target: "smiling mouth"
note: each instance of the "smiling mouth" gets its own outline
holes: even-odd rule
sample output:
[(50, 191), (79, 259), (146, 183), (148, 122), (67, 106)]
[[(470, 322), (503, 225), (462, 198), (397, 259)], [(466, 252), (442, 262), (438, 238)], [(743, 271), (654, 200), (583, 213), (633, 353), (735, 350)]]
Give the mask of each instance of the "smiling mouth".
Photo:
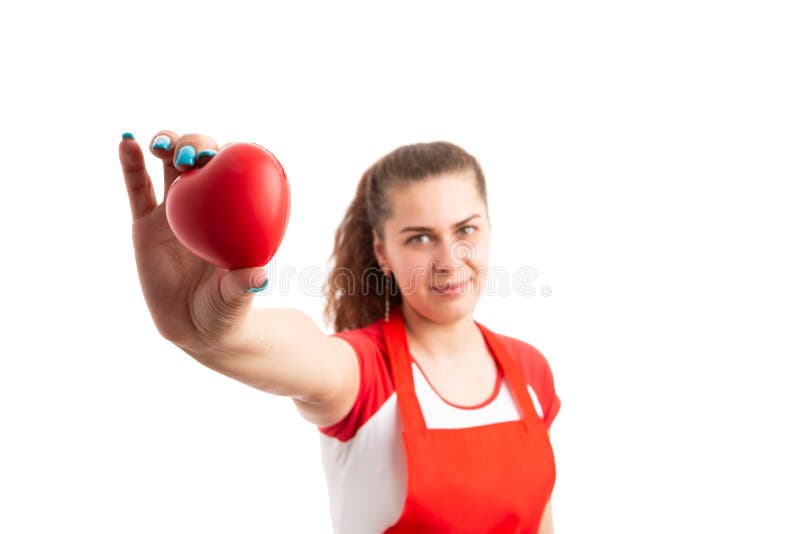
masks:
[(459, 291), (463, 290), (466, 286), (469, 281), (465, 281), (458, 284), (452, 283), (445, 284), (444, 286), (431, 286), (431, 288), (435, 293), (439, 293), (441, 294)]

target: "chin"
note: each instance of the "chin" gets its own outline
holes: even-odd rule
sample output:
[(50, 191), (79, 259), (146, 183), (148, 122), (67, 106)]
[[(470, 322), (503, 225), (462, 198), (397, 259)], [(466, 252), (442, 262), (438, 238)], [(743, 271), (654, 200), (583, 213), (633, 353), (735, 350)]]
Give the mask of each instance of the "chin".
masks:
[(442, 324), (446, 324), (455, 322), (467, 317), (472, 317), (477, 301), (476, 296), (466, 295), (462, 296), (457, 299), (444, 299), (435, 295), (431, 295), (425, 302), (415, 305), (415, 309), (431, 321)]

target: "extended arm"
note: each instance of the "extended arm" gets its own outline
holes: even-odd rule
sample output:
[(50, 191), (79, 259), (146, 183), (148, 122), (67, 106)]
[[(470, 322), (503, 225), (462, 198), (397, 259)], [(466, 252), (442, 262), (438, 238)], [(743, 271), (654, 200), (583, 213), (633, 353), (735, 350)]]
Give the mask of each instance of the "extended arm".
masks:
[(321, 426), (333, 424), (346, 415), (355, 401), (359, 383), (358, 364), (354, 350), (346, 341), (326, 334), (302, 311), (290, 308), (266, 309), (251, 307), (241, 327), (214, 345), (193, 348), (181, 347), (202, 364), (214, 370), (264, 392), (293, 398), (300, 413), (311, 423)]

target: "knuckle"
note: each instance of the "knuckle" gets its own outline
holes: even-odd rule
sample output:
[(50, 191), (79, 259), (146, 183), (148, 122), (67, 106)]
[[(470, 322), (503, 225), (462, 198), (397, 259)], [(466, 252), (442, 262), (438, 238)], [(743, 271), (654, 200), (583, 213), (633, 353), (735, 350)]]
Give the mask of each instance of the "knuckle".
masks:
[(149, 194), (153, 191), (153, 186), (150, 180), (146, 180), (130, 187), (129, 188), (129, 192), (132, 197), (136, 197), (143, 196)]

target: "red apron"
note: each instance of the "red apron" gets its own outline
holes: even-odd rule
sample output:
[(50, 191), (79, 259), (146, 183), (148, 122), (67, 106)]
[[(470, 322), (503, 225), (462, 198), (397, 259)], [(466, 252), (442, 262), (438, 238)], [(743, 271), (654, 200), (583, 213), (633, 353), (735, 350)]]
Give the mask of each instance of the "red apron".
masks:
[(497, 337), (488, 329), (475, 321), (498, 364), (502, 368), (523, 419), (464, 428), (426, 428), (422, 412), (414, 392), (411, 362), (402, 310), (398, 307), (392, 310), (389, 322), (381, 321), (402, 419), (402, 433), (407, 462), (407, 493), (401, 517), (384, 533), (536, 534), (555, 482), (554, 458), (546, 427), (534, 408), (523, 376)]

